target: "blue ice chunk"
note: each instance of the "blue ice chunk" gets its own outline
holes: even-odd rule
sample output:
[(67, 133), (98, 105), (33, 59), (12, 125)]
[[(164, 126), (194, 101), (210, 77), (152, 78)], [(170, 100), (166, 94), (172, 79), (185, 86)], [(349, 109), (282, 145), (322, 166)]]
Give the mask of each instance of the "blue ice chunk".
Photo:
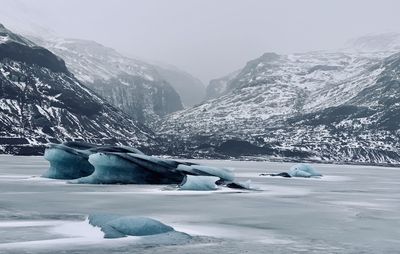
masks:
[(139, 150), (131, 147), (123, 146), (100, 146), (83, 142), (67, 142), (60, 144), (49, 144), (45, 151), (44, 158), (49, 161), (50, 165), (49, 169), (42, 175), (44, 177), (58, 179), (75, 179), (85, 177), (90, 175), (94, 172), (95, 168), (88, 160), (89, 156), (100, 151), (127, 153), (138, 153), (143, 154)]
[(216, 190), (217, 188), (216, 182), (220, 179), (219, 177), (211, 176), (199, 176), (187, 175), (182, 183), (180, 184), (179, 189), (182, 190), (190, 190), (203, 191)]
[(124, 216), (113, 214), (107, 214), (101, 213), (90, 215), (88, 218), (90, 224), (97, 227), (100, 227), (104, 234), (104, 238), (117, 238), (129, 236), (145, 236), (156, 235), (165, 233), (170, 232), (176, 231), (171, 227), (151, 218), (144, 217), (128, 216)]
[[(178, 184), (183, 180), (184, 176), (182, 173), (171, 170), (165, 167), (159, 166), (161, 168), (155, 168), (157, 165), (151, 164), (150, 165), (137, 163), (136, 157), (132, 157), (132, 154), (114, 153), (97, 153), (89, 156), (89, 161), (95, 168), (94, 172), (89, 176), (70, 181), (70, 183), (106, 184), (169, 184), (173, 183)], [(146, 169), (144, 165), (150, 166)], [(145, 161), (146, 164), (151, 162)]]
[(50, 144), (48, 148), (45, 151), (44, 158), (49, 161), (50, 165), (49, 169), (41, 176), (56, 179), (74, 179), (90, 175), (94, 171), (94, 167), (88, 162), (88, 157), (91, 153), (90, 151), (83, 149), (76, 149), (72, 148), (67, 145), (63, 144)]
[(186, 173), (187, 174), (195, 175), (214, 176), (218, 177), (225, 181), (230, 181), (228, 182), (234, 181), (235, 176), (234, 175), (234, 174), (230, 169), (213, 167), (200, 165), (185, 165), (181, 164), (176, 168), (179, 170)]
[(297, 164), (293, 166), (292, 166), (289, 171), (288, 174), (293, 177), (307, 177), (322, 176), (322, 174), (321, 174), (314, 169), (311, 165), (307, 164)]

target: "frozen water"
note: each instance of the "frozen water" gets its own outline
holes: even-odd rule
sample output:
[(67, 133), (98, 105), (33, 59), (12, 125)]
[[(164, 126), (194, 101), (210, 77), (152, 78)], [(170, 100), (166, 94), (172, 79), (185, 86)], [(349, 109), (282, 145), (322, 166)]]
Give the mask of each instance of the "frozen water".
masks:
[(79, 183), (102, 184), (113, 184), (120, 183), (124, 184), (135, 183), (144, 183), (148, 182), (147, 179), (155, 178), (154, 174), (141, 168), (137, 165), (130, 162), (122, 158), (116, 154), (97, 153), (89, 156), (89, 162), (95, 167), (95, 171), (89, 176), (70, 181), (72, 183)]
[(42, 176), (47, 178), (60, 179), (75, 179), (68, 182), (70, 183), (85, 184), (180, 184), (187, 174), (209, 176), (216, 176), (225, 181), (234, 181), (234, 175), (229, 169), (198, 165), (195, 163), (174, 161), (146, 155), (134, 148), (129, 147), (99, 146), (82, 142), (66, 142), (62, 144), (50, 144), (45, 153), (45, 159), (49, 161), (50, 167)]
[[(321, 178), (295, 178), (259, 177), (262, 172), (285, 172), (294, 164), (282, 163), (239, 161), (197, 160), (189, 161), (218, 168), (235, 167), (235, 182), (250, 180), (260, 191), (244, 191), (224, 188), (216, 191), (163, 191), (164, 185), (81, 185), (65, 184), (64, 180), (43, 179), (39, 177), (49, 163), (40, 157), (22, 157), (0, 156), (0, 254), (40, 254), (67, 253), (85, 254), (134, 253), (148, 254), (171, 253), (250, 253), (301, 254), (305, 253), (386, 254), (398, 253), (400, 246), (400, 169), (366, 166), (311, 164), (325, 177)], [(115, 239), (104, 239), (100, 231), (84, 222), (87, 215), (99, 212), (112, 213), (153, 218), (173, 227), (177, 231), (181, 231), (193, 235), (190, 239), (173, 231), (153, 236), (136, 237), (132, 236)]]
[(186, 174), (209, 176), (216, 176), (226, 181), (234, 181), (234, 174), (229, 169), (197, 165), (194, 163), (169, 160), (146, 155), (134, 148), (124, 147), (103, 146), (101, 147), (86, 143), (72, 142), (67, 142), (62, 144), (52, 144), (45, 150), (45, 159), (50, 162), (50, 167), (43, 175), (43, 177), (58, 179), (75, 179), (68, 182), (70, 183), (85, 184), (177, 184), (181, 183)]
[(51, 178), (56, 179), (74, 179), (90, 175), (94, 171), (94, 167), (88, 162), (88, 157), (90, 152), (84, 150), (72, 149), (67, 146), (61, 144), (59, 145), (53, 145), (45, 150), (44, 158), (49, 161), (50, 165), (49, 169), (43, 174), (43, 177)]
[(292, 166), (289, 171), (288, 174), (293, 177), (309, 177), (322, 176), (322, 174), (321, 174), (314, 169), (311, 165), (307, 164), (297, 164), (293, 166)]
[(44, 158), (49, 161), (50, 165), (49, 169), (42, 175), (43, 177), (57, 179), (75, 179), (88, 176), (94, 172), (95, 168), (88, 160), (90, 155), (100, 152), (119, 153), (132, 153), (144, 154), (137, 149), (125, 146), (98, 146), (93, 144), (82, 142), (65, 142), (61, 144), (49, 144), (45, 152)]
[(234, 176), (233, 172), (229, 169), (221, 167), (220, 168), (207, 166), (199, 165), (186, 165), (180, 164), (177, 169), (183, 172), (192, 174), (197, 175), (201, 175), (216, 176), (226, 181), (233, 181), (235, 177)]
[[(110, 153), (96, 153), (89, 156), (89, 162), (95, 167), (95, 171), (89, 176), (70, 181), (72, 183), (108, 184), (158, 184), (177, 183), (181, 182), (183, 178), (183, 174), (171, 171), (171, 169), (157, 165), (155, 165), (151, 162), (143, 160), (143, 164), (138, 163), (136, 157), (131, 156), (134, 154)], [(144, 164), (152, 164), (145, 168)]]
[(129, 236), (143, 236), (160, 234), (169, 232), (174, 230), (173, 228), (158, 221), (150, 218), (144, 217), (128, 216), (124, 216), (113, 214), (94, 214), (89, 216), (89, 223), (94, 226), (100, 227), (104, 234), (104, 238), (119, 238)]
[(184, 180), (181, 184), (179, 188), (181, 189), (179, 190), (194, 190), (199, 191), (216, 190), (217, 188), (216, 181), (220, 180), (220, 178), (219, 177), (211, 176), (199, 176), (187, 175)]

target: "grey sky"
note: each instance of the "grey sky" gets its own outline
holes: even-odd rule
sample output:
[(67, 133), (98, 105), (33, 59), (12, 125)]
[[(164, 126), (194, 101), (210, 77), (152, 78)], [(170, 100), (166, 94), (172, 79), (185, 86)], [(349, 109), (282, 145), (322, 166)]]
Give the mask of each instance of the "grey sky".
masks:
[[(34, 21), (53, 30), (61, 36), (96, 40), (101, 43), (140, 58), (172, 64), (191, 73), (207, 84), (210, 79), (220, 77), (242, 67), (246, 62), (268, 51), (287, 53), (313, 50), (338, 48), (349, 38), (370, 33), (399, 32), (400, 26), (400, 17), (397, 12), (400, 8), (400, 0), (278, 0), (274, 1), (262, 0), (55, 0), (18, 0), (27, 7), (14, 15), (26, 15)], [(0, 0), (0, 9), (9, 4), (11, 0)]]

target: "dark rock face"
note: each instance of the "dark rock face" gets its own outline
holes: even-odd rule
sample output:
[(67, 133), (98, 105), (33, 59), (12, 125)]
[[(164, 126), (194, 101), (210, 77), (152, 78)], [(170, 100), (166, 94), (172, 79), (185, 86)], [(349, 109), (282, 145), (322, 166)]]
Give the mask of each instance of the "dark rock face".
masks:
[[(43, 144), (71, 140), (85, 140), (90, 142), (118, 144), (129, 144), (145, 148), (154, 147), (158, 145), (154, 135), (150, 130), (142, 126), (98, 96), (79, 82), (66, 68), (63, 60), (59, 58), (46, 49), (33, 45), (27, 40), (3, 28), (4, 41), (0, 43), (0, 136), (6, 138), (1, 143), (2, 151), (9, 153), (29, 153), (29, 149), (33, 154), (42, 153), (44, 149)], [(37, 147), (32, 150), (26, 147)]]
[(68, 71), (63, 60), (59, 58), (46, 49), (39, 47), (32, 47), (26, 46), (16, 42), (10, 42), (6, 43), (0, 44), (0, 59), (8, 58), (28, 64), (34, 64), (38, 66), (46, 68), (54, 72), (59, 72), (68, 73)]
[(108, 80), (100, 80), (93, 82), (92, 88), (112, 104), (119, 108), (138, 121), (149, 124), (153, 123), (156, 120), (168, 114), (182, 109), (183, 107), (178, 94), (167, 82), (159, 81), (150, 81), (137, 76), (133, 76), (125, 74)]

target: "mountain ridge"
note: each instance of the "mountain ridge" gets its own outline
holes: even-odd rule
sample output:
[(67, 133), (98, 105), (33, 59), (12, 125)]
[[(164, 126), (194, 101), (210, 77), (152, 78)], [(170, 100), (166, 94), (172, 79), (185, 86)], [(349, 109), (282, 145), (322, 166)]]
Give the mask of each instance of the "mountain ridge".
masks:
[(78, 81), (67, 69), (63, 60), (46, 49), (31, 43), (31, 42), (5, 28), (0, 30), (0, 36), (9, 38), (0, 42), (0, 90), (1, 94), (0, 103), (0, 149), (1, 153), (26, 154), (37, 154), (43, 152), (44, 145), (49, 142), (60, 142), (70, 140), (81, 140), (93, 142), (136, 146), (146, 150), (157, 150), (160, 144), (155, 134), (150, 130), (118, 110)]
[[(322, 162), (393, 164), (400, 164), (399, 140), (398, 136), (400, 125), (396, 112), (400, 101), (400, 95), (396, 89), (399, 84), (400, 71), (400, 55), (391, 49), (384, 51), (359, 52), (349, 49), (340, 52), (321, 51), (284, 55), (268, 53), (248, 62), (241, 71), (226, 80), (224, 93), (195, 107), (171, 114), (162, 120), (157, 131), (170, 141), (179, 137), (187, 146), (182, 149), (177, 148), (180, 156), (229, 158), (234, 157), (259, 156), (274, 160), (308, 160)], [(236, 152), (232, 153), (232, 149), (229, 142), (237, 142)]]

